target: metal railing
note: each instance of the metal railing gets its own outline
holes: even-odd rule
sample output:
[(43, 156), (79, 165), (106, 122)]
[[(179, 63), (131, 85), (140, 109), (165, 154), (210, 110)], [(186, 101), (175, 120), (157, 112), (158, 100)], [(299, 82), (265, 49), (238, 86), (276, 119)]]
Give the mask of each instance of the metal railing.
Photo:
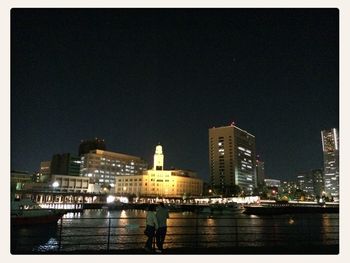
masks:
[[(301, 220), (295, 221), (284, 218), (265, 217), (245, 218), (235, 217), (195, 216), (193, 217), (171, 217), (168, 221), (167, 235), (164, 244), (165, 248), (191, 247), (195, 248), (216, 247), (289, 246), (332, 245), (339, 245), (339, 218), (328, 218), (326, 223), (318, 222), (311, 223)], [(79, 218), (67, 218), (63, 217), (53, 229), (47, 230), (43, 227), (38, 230), (41, 234), (45, 231), (49, 231), (46, 239), (33, 245), (36, 236), (33, 232), (21, 233), (19, 238), (18, 233), (12, 235), (12, 253), (28, 251), (45, 252), (98, 251), (110, 252), (116, 250), (142, 249), (147, 238), (143, 232), (145, 228), (145, 217), (137, 217)]]

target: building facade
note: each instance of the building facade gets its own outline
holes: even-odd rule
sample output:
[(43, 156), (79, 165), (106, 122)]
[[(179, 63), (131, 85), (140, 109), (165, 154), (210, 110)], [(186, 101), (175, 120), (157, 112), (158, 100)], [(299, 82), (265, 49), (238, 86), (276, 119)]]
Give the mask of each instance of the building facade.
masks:
[(337, 201), (339, 200), (339, 136), (338, 131), (336, 128), (321, 131), (322, 145), (323, 152), (324, 170), (324, 186), (326, 194), (330, 197)]
[(101, 186), (109, 186), (114, 189), (116, 181), (116, 177), (122, 176), (139, 175), (145, 170), (147, 170), (148, 164), (147, 162), (139, 157), (124, 154), (101, 150), (93, 150), (81, 156), (81, 160), (80, 175), (86, 177), (90, 178), (90, 182), (99, 184)]
[(116, 180), (115, 193), (122, 195), (130, 194), (145, 197), (147, 196), (152, 197), (173, 197), (196, 196), (202, 195), (203, 187), (203, 181), (199, 178), (197, 176), (195, 172), (187, 170), (164, 170), (164, 156), (162, 150), (162, 146), (158, 144), (154, 157), (154, 164), (153, 169), (145, 171), (144, 170), (142, 175), (128, 175), (118, 176)]
[(64, 175), (52, 175), (52, 179), (54, 191), (65, 192), (86, 193), (88, 192), (89, 184), (89, 178), (85, 177), (70, 176)]
[(79, 176), (80, 174), (80, 166), (81, 162), (80, 157), (74, 156), (72, 154), (68, 153), (63, 153), (65, 154), (57, 154), (53, 155), (50, 166), (50, 173), (51, 175), (55, 174), (73, 176)]
[(13, 171), (15, 170), (11, 171), (10, 184), (11, 182), (11, 191), (18, 190), (23, 190), (27, 184), (31, 184), (34, 182), (34, 178), (35, 178), (33, 175), (26, 171)]
[(40, 172), (38, 173), (36, 179), (37, 177), (36, 182), (40, 183), (47, 182), (50, 180), (51, 170), (50, 171), (51, 161), (42, 161), (40, 164)]
[(243, 130), (232, 124), (233, 125), (209, 129), (209, 164), (211, 185), (214, 191), (219, 194), (232, 195), (234, 191), (234, 186), (239, 186), (244, 193), (249, 195), (253, 193), (253, 189), (257, 186), (256, 173), (256, 161), (255, 136)]
[(315, 169), (310, 171), (304, 172), (300, 172), (297, 176), (297, 181), (299, 190), (300, 189), (306, 194), (309, 199), (313, 199), (322, 197), (324, 192), (324, 186), (323, 171), (320, 169)]

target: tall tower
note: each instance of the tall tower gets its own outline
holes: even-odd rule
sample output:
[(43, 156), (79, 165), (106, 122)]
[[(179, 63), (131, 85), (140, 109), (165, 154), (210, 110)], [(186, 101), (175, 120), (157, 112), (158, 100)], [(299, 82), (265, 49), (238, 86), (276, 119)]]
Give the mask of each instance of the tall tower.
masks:
[[(232, 124), (229, 126), (214, 128), (209, 129), (209, 161), (211, 185), (216, 192), (227, 195), (237, 194), (237, 190), (243, 190), (247, 195), (252, 194), (253, 190), (257, 185), (256, 178), (256, 171), (255, 136), (254, 136)], [(240, 189), (237, 188), (238, 185)]]
[(324, 170), (324, 180), (325, 192), (335, 200), (339, 200), (339, 140), (338, 131), (335, 127), (331, 129), (321, 131), (322, 145), (323, 150)]
[(256, 171), (257, 183), (258, 185), (262, 185), (264, 184), (265, 174), (264, 162), (259, 159), (259, 156), (257, 156), (258, 158), (256, 160)]
[(156, 148), (154, 156), (154, 161), (153, 170), (163, 170), (164, 164), (164, 157), (162, 149), (162, 147), (159, 143), (156, 147)]

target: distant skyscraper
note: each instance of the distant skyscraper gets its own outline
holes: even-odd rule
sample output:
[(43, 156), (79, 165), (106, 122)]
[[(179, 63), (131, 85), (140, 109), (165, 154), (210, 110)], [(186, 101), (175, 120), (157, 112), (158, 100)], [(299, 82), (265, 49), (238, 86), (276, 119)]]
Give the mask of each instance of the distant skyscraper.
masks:
[(335, 127), (331, 129), (321, 131), (322, 145), (323, 150), (324, 170), (324, 178), (325, 192), (330, 196), (334, 198), (334, 200), (339, 200), (339, 138), (338, 131)]
[(88, 140), (82, 140), (79, 146), (79, 156), (81, 156), (84, 154), (88, 153), (92, 150), (98, 150), (96, 149), (102, 150), (106, 150), (106, 145), (103, 139), (95, 138), (96, 139)]
[(257, 184), (259, 185), (263, 185), (264, 183), (265, 176), (264, 163), (263, 161), (259, 160), (259, 158), (257, 158), (256, 163), (256, 172)]
[(252, 194), (254, 186), (256, 188), (256, 171), (255, 136), (254, 136), (232, 124), (229, 126), (214, 128), (209, 129), (209, 163), (211, 184), (215, 192), (223, 194), (230, 195), (235, 192), (235, 186), (239, 186), (246, 194)]
[(310, 198), (321, 197), (324, 190), (324, 186), (323, 171), (320, 169), (314, 169), (314, 170), (303, 172), (299, 172), (297, 176), (298, 188), (304, 191)]

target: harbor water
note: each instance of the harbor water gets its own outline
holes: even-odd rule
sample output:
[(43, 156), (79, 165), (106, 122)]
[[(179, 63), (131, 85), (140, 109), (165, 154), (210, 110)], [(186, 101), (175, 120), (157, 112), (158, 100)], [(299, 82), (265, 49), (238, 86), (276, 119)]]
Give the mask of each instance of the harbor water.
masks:
[[(259, 216), (240, 213), (228, 214), (211, 214), (187, 212), (170, 212), (167, 234), (164, 246), (165, 248), (186, 247), (219, 247), (293, 245), (339, 245), (339, 214), (294, 214)], [(13, 228), (11, 232), (11, 253), (32, 253), (88, 251), (98, 251), (136, 249), (142, 249), (147, 238), (144, 234), (146, 212), (142, 210), (119, 210), (111, 211), (104, 209), (93, 209), (75, 213), (68, 213), (54, 226), (34, 226)]]

